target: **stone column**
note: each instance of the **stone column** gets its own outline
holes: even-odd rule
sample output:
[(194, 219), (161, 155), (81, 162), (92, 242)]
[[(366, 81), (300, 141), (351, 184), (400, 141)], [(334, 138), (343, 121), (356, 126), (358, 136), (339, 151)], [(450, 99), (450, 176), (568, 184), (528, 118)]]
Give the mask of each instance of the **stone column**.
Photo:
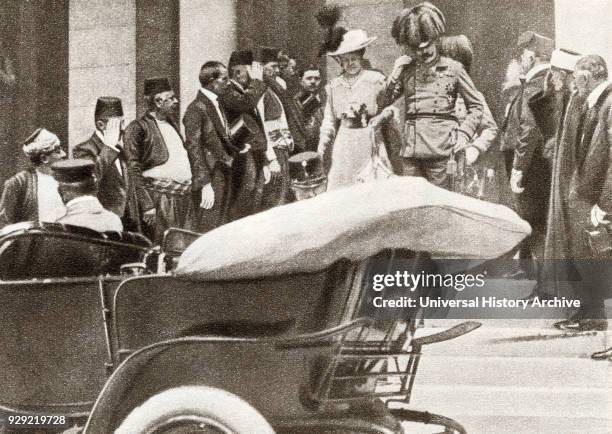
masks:
[(100, 96), (115, 96), (121, 98), (127, 123), (135, 118), (135, 97), (136, 93), (135, 82), (136, 55), (135, 40), (135, 0), (70, 0), (69, 9), (69, 143), (71, 148), (90, 136), (94, 128), (94, 110), (96, 99)]
[(180, 57), (180, 74), (181, 118), (187, 106), (195, 97), (199, 88), (198, 74), (203, 63), (209, 60), (216, 60), (226, 64), (231, 53), (236, 47), (236, 21), (235, 2), (231, 0), (181, 0), (179, 9)]
[(555, 0), (555, 24), (558, 47), (569, 49), (585, 54), (599, 54), (607, 61), (608, 71), (612, 70), (612, 40), (609, 34), (609, 30), (612, 25), (612, 0), (591, 0), (587, 2), (578, 2), (570, 0)]

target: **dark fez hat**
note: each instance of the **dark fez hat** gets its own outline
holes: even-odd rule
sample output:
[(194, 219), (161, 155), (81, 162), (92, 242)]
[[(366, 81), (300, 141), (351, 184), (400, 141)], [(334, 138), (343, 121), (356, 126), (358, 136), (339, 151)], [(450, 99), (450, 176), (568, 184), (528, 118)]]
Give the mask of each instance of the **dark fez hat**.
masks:
[(532, 31), (526, 31), (519, 35), (518, 40), (518, 47), (522, 49), (530, 49), (534, 51), (538, 56), (549, 59), (554, 49), (554, 40), (539, 34)]
[(260, 50), (261, 63), (265, 64), (271, 62), (277, 62), (280, 51), (280, 49), (271, 47), (261, 47)]
[(94, 115), (96, 119), (103, 117), (109, 118), (112, 117), (120, 117), (124, 116), (121, 99), (116, 97), (100, 97), (97, 101)]
[(235, 66), (240, 65), (251, 65), (253, 62), (253, 52), (250, 50), (238, 50), (232, 52), (228, 63), (228, 70)]
[(62, 160), (55, 163), (51, 166), (54, 178), (59, 182), (68, 183), (73, 183), (85, 181), (89, 179), (93, 179), (93, 175), (94, 163), (88, 159), (69, 159), (65, 160)]
[(164, 92), (171, 91), (172, 89), (168, 78), (164, 77), (155, 77), (153, 78), (145, 79), (144, 86), (144, 94), (147, 96), (153, 96)]

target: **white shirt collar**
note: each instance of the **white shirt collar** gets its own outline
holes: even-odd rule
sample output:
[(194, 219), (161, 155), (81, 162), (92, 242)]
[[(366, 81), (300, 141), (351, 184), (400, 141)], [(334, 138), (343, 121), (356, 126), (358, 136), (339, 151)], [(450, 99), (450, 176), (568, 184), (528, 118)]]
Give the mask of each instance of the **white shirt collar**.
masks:
[(550, 68), (550, 64), (548, 63), (543, 63), (532, 68), (525, 76), (525, 79), (528, 83), (534, 76), (542, 71)]
[(587, 104), (589, 109), (593, 107), (594, 106), (601, 95), (605, 90), (611, 83), (611, 82), (606, 80), (593, 89), (587, 98)]
[(209, 91), (209, 90), (202, 87), (200, 87), (200, 91), (209, 99), (214, 103), (216, 104), (217, 102), (218, 96), (213, 92)]
[(66, 207), (72, 206), (82, 202), (94, 201), (98, 201), (96, 197), (91, 195), (83, 195), (85, 196), (80, 196), (73, 199), (66, 203)]

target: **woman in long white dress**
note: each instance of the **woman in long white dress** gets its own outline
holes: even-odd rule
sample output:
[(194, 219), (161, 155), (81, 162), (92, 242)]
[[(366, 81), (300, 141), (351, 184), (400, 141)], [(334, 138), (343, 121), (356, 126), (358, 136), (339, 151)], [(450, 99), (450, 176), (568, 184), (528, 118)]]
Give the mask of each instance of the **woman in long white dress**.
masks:
[(342, 37), (335, 46), (327, 46), (327, 54), (338, 61), (343, 72), (326, 86), (327, 100), (321, 127), (318, 151), (322, 154), (328, 170), (328, 191), (356, 183), (358, 173), (371, 157), (371, 128), (368, 121), (380, 111), (376, 98), (385, 89), (385, 76), (379, 72), (363, 69), (365, 48), (377, 38), (368, 36), (364, 30), (356, 29), (342, 32)]

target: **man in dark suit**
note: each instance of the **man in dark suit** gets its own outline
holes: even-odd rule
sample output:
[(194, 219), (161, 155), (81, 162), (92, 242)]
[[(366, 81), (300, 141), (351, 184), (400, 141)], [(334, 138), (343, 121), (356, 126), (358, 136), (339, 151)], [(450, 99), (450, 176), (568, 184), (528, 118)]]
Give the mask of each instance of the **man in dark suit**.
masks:
[(145, 79), (144, 91), (149, 109), (141, 118), (135, 120), (126, 128), (124, 139), (126, 158), (132, 182), (134, 194), (128, 198), (135, 206), (144, 223), (143, 232), (155, 242), (160, 243), (166, 230), (172, 227), (193, 230), (195, 225), (191, 196), (192, 174), (184, 141), (176, 121), (178, 101), (168, 79), (163, 77)]
[(121, 99), (114, 97), (102, 97), (97, 100), (94, 114), (95, 130), (89, 139), (77, 145), (72, 151), (74, 158), (90, 159), (94, 164), (94, 174), (98, 190), (97, 197), (104, 208), (117, 214), (123, 220), (125, 229), (137, 230), (137, 225), (130, 223), (129, 213), (126, 214), (127, 185), (129, 181), (123, 148), (122, 135), (124, 116)]
[(576, 65), (574, 81), (579, 94), (586, 99), (578, 129), (576, 155), (576, 169), (570, 182), (569, 195), (570, 217), (572, 232), (570, 247), (573, 258), (580, 259), (576, 267), (582, 278), (580, 284), (575, 287), (577, 294), (581, 301), (580, 311), (568, 321), (556, 324), (559, 329), (577, 331), (603, 330), (607, 328), (604, 300), (611, 295), (611, 276), (609, 270), (609, 261), (599, 261), (586, 242), (585, 230), (592, 230), (600, 225), (610, 224), (612, 209), (612, 165), (610, 161), (612, 157), (612, 84), (608, 79), (607, 65), (599, 55), (588, 55), (581, 58)]
[(229, 60), (228, 69), (230, 81), (224, 92), (219, 96), (219, 100), (227, 116), (229, 124), (237, 128), (242, 122), (243, 128), (249, 128), (247, 134), (234, 133), (232, 140), (238, 147), (243, 147), (243, 151), (239, 153), (233, 165), (232, 194), (233, 199), (229, 212), (229, 219), (234, 220), (247, 216), (259, 210), (261, 203), (264, 185), (270, 180), (269, 164), (265, 154), (267, 143), (261, 118), (257, 110), (257, 103), (261, 98), (266, 88), (263, 82), (263, 70), (261, 64), (254, 61), (252, 50), (239, 50), (232, 53)]
[(221, 62), (209, 61), (202, 66), (199, 77), (201, 87), (194, 101), (187, 107), (183, 120), (186, 138), (185, 146), (187, 150), (193, 176), (192, 187), (195, 203), (198, 208), (198, 216), (197, 231), (203, 233), (211, 230), (227, 222), (229, 205), (231, 200), (232, 166), (235, 158), (243, 149), (234, 146), (230, 141), (228, 120), (219, 100), (219, 95), (223, 94), (229, 84), (228, 70)]
[[(551, 174), (550, 164), (544, 157), (544, 149), (545, 141), (529, 105), (530, 99), (544, 88), (544, 81), (550, 67), (549, 60), (554, 47), (554, 41), (533, 32), (525, 32), (519, 36), (518, 47), (523, 50), (521, 61), (524, 74), (521, 78), (522, 85), (520, 91), (511, 103), (502, 128), (502, 140), (506, 147), (514, 150), (510, 183), (511, 189), (516, 196), (518, 214), (532, 225), (532, 234), (522, 242), (519, 251), (519, 258), (522, 268), (517, 275), (532, 278), (536, 277), (536, 272), (533, 268), (532, 259), (542, 256), (539, 250), (543, 250), (543, 242), (546, 226), (547, 211)], [(535, 290), (530, 296), (542, 295)]]

